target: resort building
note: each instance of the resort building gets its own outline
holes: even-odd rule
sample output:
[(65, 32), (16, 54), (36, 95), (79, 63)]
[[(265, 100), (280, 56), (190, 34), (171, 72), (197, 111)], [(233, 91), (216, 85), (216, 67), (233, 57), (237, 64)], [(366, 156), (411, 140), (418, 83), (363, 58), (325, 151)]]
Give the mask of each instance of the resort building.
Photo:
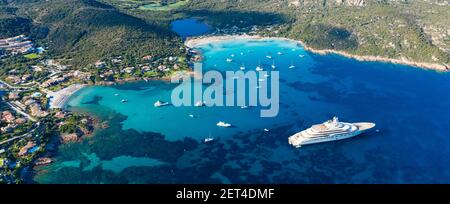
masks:
[(24, 35), (21, 35), (13, 37), (4, 39), (0, 39), (0, 50), (3, 51), (9, 52), (13, 54), (22, 54), (30, 52), (34, 50), (34, 44), (29, 39), (29, 38)]
[(1, 115), (1, 120), (8, 123), (13, 123), (15, 119), (14, 115), (9, 111), (3, 111)]

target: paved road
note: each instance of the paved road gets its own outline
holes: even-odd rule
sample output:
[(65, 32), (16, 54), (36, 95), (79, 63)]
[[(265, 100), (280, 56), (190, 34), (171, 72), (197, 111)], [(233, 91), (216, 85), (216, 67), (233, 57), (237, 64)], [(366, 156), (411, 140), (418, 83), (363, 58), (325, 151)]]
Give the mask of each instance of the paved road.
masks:
[(14, 89), (17, 87), (14, 87), (5, 82), (1, 80), (0, 79), (0, 83), (4, 85), (10, 89)]
[(40, 123), (38, 121), (37, 125), (38, 126), (34, 128), (28, 132), (22, 135), (13, 137), (6, 140), (0, 142), (0, 146), (1, 145), (8, 143), (12, 141), (26, 137), (28, 137), (32, 136), (35, 131), (40, 127)]
[(24, 89), (26, 90), (32, 88), (30, 87), (23, 87), (13, 86), (9, 84), (2, 80), (0, 80), (0, 83), (5, 85), (7, 88), (12, 89), (24, 90)]
[(36, 119), (30, 115), (21, 110), (20, 108), (9, 102), (6, 102), (10, 107), (18, 113), (26, 117), (30, 120), (34, 122), (37, 122), (37, 119)]

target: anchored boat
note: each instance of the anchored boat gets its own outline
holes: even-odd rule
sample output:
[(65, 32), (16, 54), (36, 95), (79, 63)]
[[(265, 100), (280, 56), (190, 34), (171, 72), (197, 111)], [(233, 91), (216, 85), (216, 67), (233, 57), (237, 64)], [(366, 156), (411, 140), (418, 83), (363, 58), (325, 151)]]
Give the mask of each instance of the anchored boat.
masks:
[(220, 121), (220, 122), (217, 123), (217, 126), (222, 127), (231, 127), (231, 124)]
[(293, 135), (288, 138), (288, 143), (298, 148), (304, 145), (318, 143), (340, 140), (356, 136), (376, 126), (374, 123), (364, 122), (354, 123), (340, 122), (338, 118), (335, 117), (331, 120), (329, 120), (321, 124), (314, 125), (307, 129)]
[(170, 104), (168, 102), (164, 102), (157, 100), (159, 101), (155, 102), (154, 106), (157, 107), (166, 106)]

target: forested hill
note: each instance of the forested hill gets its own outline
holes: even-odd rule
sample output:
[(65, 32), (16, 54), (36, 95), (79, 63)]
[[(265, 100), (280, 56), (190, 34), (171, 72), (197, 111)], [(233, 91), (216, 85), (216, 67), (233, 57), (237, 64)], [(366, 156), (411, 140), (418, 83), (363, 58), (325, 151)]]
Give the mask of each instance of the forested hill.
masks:
[(121, 55), (130, 58), (139, 58), (148, 54), (160, 56), (165, 56), (178, 53), (181, 40), (165, 26), (128, 15), (109, 5), (91, 0), (56, 0), (42, 1), (30, 0), (8, 1), (3, 0), (1, 9), (9, 12), (2, 12), (0, 27), (2, 37), (25, 33), (34, 39), (49, 46), (49, 55), (67, 59), (72, 59), (71, 63), (77, 67), (81, 67), (106, 57)]
[[(192, 0), (189, 5), (191, 10), (207, 10), (212, 13), (221, 11), (236, 12), (274, 13), (279, 14), (290, 20), (286, 21), (287, 32), (283, 35), (292, 38), (302, 40), (312, 47), (319, 49), (331, 49), (340, 50), (359, 55), (377, 55), (392, 58), (404, 58), (419, 62), (442, 63), (450, 64), (450, 39), (448, 31), (450, 27), (448, 20), (450, 16), (450, 2), (443, 0), (331, 0)], [(228, 15), (224, 15), (223, 22), (230, 22), (234, 20)]]
[(170, 31), (169, 25), (171, 20), (179, 18), (198, 17), (205, 19), (210, 24), (219, 28), (241, 27), (250, 27), (254, 25), (272, 25), (280, 29), (276, 35), (301, 40), (313, 48), (339, 50), (358, 55), (374, 55), (392, 58), (401, 58), (419, 62), (450, 64), (450, 42), (449, 32), (450, 6), (449, 1), (441, 0), (172, 0), (176, 3), (153, 10), (141, 6), (147, 3), (158, 4), (158, 1), (145, 0), (139, 1), (128, 0), (0, 0), (0, 38), (20, 34), (30, 35), (34, 40), (48, 45), (51, 57), (60, 57), (72, 59), (71, 63), (78, 68), (106, 57), (116, 55), (123, 55), (130, 59), (136, 59), (148, 54), (160, 56), (176, 55), (180, 54), (181, 39)]

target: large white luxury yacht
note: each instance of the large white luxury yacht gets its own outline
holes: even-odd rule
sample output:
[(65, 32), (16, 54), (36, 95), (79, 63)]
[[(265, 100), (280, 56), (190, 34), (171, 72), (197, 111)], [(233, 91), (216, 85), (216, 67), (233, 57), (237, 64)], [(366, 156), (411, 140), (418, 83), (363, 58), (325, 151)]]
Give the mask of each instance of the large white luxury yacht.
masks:
[(356, 136), (371, 128), (375, 127), (374, 123), (363, 122), (357, 123), (352, 123), (340, 122), (338, 118), (336, 116), (331, 120), (329, 120), (321, 124), (314, 125), (307, 129), (297, 133), (293, 135), (288, 138), (289, 143), (297, 148), (307, 144), (311, 144), (325, 142), (334, 141), (348, 138)]

